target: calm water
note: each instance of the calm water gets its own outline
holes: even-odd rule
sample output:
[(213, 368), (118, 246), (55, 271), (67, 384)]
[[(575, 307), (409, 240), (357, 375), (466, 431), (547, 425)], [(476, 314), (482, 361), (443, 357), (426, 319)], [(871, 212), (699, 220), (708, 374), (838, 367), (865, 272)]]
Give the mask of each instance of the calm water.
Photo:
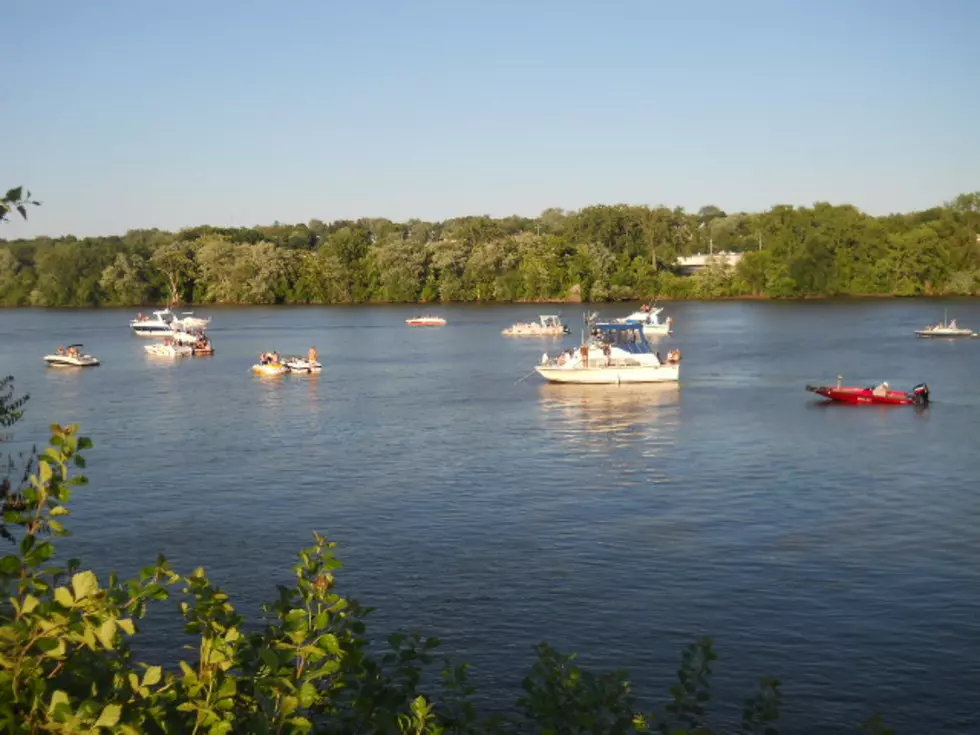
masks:
[[(762, 674), (779, 675), (785, 681), (786, 723), (794, 732), (842, 732), (879, 710), (903, 733), (980, 733), (980, 372), (980, 341), (934, 342), (913, 338), (911, 330), (942, 318), (945, 305), (961, 323), (980, 328), (980, 302), (900, 302), (667, 304), (677, 334), (663, 345), (683, 350), (682, 385), (640, 388), (547, 386), (535, 375), (517, 383), (556, 341), (502, 338), (499, 329), (540, 311), (535, 307), (440, 307), (450, 326), (429, 330), (404, 327), (412, 308), (213, 309), (216, 356), (175, 362), (146, 356), (123, 311), (0, 311), (0, 374), (12, 373), (33, 398), (16, 438), (44, 440), (50, 422), (79, 421), (97, 445), (89, 454), (91, 487), (76, 495), (72, 550), (100, 567), (132, 572), (163, 551), (184, 571), (203, 564), (249, 614), (288, 576), (293, 554), (317, 529), (340, 541), (345, 590), (379, 609), (376, 622), (440, 635), (447, 651), (474, 663), (473, 678), (483, 693), (516, 695), (535, 642), (545, 639), (599, 667), (627, 667), (645, 705), (663, 703), (683, 644), (704, 633), (714, 635), (718, 649), (717, 693), (731, 716)], [(803, 385), (841, 375), (856, 385), (887, 379), (897, 389), (928, 381), (934, 401), (929, 409), (821, 407)], [(327, 368), (321, 377), (257, 378), (248, 371), (260, 350), (301, 351), (316, 344)], [(40, 358), (58, 345), (78, 340), (104, 365), (78, 372), (45, 369)], [(173, 637), (172, 628), (148, 630), (151, 646)], [(582, 308), (565, 308), (565, 319), (578, 334)], [(608, 317), (628, 313), (622, 306), (602, 308)]]

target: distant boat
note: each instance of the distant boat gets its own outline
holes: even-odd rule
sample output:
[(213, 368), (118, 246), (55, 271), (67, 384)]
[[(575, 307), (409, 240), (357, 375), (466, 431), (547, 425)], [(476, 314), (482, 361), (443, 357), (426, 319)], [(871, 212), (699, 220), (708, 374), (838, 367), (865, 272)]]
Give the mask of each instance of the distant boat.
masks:
[(569, 328), (563, 324), (558, 315), (539, 315), (539, 322), (519, 322), (501, 331), (504, 336), (532, 337), (549, 336), (562, 336), (569, 333)]
[(974, 337), (978, 336), (976, 332), (967, 328), (962, 328), (958, 326), (955, 319), (947, 323), (948, 311), (944, 313), (944, 320), (940, 323), (915, 332), (918, 337), (934, 337), (951, 338)]
[(425, 315), (405, 320), (409, 326), (443, 326), (447, 324), (447, 320), (441, 317), (428, 315)]
[(671, 317), (667, 317), (665, 321), (661, 322), (658, 316), (663, 312), (663, 308), (654, 306), (645, 305), (641, 309), (618, 321), (620, 323), (634, 323), (642, 325), (644, 335), (648, 337), (655, 336), (664, 336), (671, 333), (673, 321)]

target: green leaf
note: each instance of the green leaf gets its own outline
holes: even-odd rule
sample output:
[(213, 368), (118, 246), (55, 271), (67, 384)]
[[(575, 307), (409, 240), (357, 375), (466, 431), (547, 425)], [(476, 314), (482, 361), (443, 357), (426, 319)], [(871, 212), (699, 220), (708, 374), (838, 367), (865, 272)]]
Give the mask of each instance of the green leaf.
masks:
[(23, 615), (31, 612), (39, 605), (39, 600), (32, 595), (28, 594), (24, 598), (20, 608)]
[(109, 617), (96, 629), (96, 634), (100, 641), (106, 649), (112, 650), (114, 647), (114, 641), (117, 630), (117, 625), (115, 619)]
[(122, 709), (120, 705), (116, 704), (109, 704), (104, 707), (94, 727), (99, 727), (112, 728), (117, 724), (121, 716)]
[(76, 600), (80, 600), (95, 593), (99, 590), (99, 584), (95, 573), (90, 570), (77, 573), (73, 576), (71, 581)]
[(61, 690), (55, 690), (52, 694), (49, 705), (49, 711), (53, 712), (60, 706), (67, 707), (70, 712), (70, 702), (68, 694)]
[(9, 555), (0, 559), (0, 573), (8, 575), (13, 575), (18, 573), (21, 568), (21, 561), (19, 557), (13, 555)]
[(50, 509), (50, 515), (53, 517), (70, 515), (70, 510), (64, 506), (56, 506)]
[(135, 635), (135, 626), (133, 620), (128, 618), (118, 619), (117, 622), (118, 626), (128, 635)]
[(54, 592), (54, 600), (64, 607), (70, 608), (74, 606), (75, 601), (71, 593), (67, 587), (57, 587)]
[(18, 186), (7, 191), (4, 197), (5, 201), (12, 203), (21, 201), (23, 194), (23, 186)]
[(299, 701), (301, 707), (308, 708), (313, 705), (317, 698), (317, 689), (312, 683), (306, 682), (300, 687), (299, 694)]
[(143, 686), (153, 686), (159, 683), (162, 678), (162, 666), (152, 666), (147, 668), (146, 672), (144, 674), (142, 682)]
[(273, 671), (277, 671), (280, 665), (279, 659), (275, 652), (267, 648), (263, 648), (258, 652), (262, 661), (267, 667)]
[(53, 471), (51, 465), (47, 462), (43, 461), (39, 463), (39, 479), (42, 484), (48, 484), (51, 480), (53, 476)]

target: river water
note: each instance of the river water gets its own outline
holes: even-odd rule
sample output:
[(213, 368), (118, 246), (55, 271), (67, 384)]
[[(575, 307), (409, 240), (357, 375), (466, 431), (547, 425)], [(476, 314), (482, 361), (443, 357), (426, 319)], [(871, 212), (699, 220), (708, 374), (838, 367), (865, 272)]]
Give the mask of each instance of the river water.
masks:
[[(341, 543), (343, 590), (378, 608), (375, 624), (440, 635), (446, 652), (473, 664), (473, 681), (487, 698), (516, 697), (534, 645), (543, 639), (599, 668), (626, 668), (643, 705), (665, 702), (683, 643), (712, 634), (721, 657), (715, 668), (720, 718), (729, 720), (763, 674), (784, 679), (787, 732), (846, 732), (878, 710), (902, 733), (980, 733), (980, 389), (980, 339), (956, 342), (917, 340), (911, 331), (949, 315), (980, 329), (980, 302), (924, 300), (792, 303), (667, 303), (676, 331), (660, 350), (679, 347), (684, 356), (680, 386), (548, 386), (528, 371), (561, 340), (503, 338), (499, 330), (551, 306), (438, 307), (450, 324), (441, 329), (409, 329), (413, 307), (211, 309), (216, 356), (178, 361), (149, 357), (127, 327), (130, 311), (0, 310), (0, 369), (32, 396), (16, 441), (43, 441), (50, 422), (80, 422), (97, 445), (89, 454), (90, 487), (76, 493), (69, 550), (98, 567), (130, 574), (162, 552), (186, 572), (202, 564), (247, 614), (275, 595), (275, 582), (288, 581), (293, 555), (318, 529)], [(803, 390), (808, 382), (833, 382), (838, 373), (859, 386), (885, 379), (901, 390), (925, 380), (933, 393), (929, 409), (828, 406)], [(318, 377), (258, 378), (248, 371), (260, 351), (303, 352), (315, 344), (327, 369)], [(77, 371), (45, 369), (41, 356), (74, 340), (104, 361), (100, 368)], [(172, 645), (176, 628), (150, 625), (145, 637), (150, 647)], [(575, 345), (583, 307), (562, 308)], [(628, 314), (629, 305), (599, 307), (609, 317)]]

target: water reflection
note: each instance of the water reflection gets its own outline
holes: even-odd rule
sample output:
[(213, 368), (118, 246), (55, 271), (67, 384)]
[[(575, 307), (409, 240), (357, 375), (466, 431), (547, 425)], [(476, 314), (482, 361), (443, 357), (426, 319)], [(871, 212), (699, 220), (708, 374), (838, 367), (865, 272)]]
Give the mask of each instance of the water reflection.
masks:
[(541, 414), (547, 426), (564, 434), (573, 442), (583, 441), (586, 445), (607, 448), (610, 442), (619, 445), (641, 444), (653, 453), (673, 441), (673, 430), (677, 427), (681, 390), (679, 383), (639, 385), (571, 385), (543, 384), (539, 390)]

